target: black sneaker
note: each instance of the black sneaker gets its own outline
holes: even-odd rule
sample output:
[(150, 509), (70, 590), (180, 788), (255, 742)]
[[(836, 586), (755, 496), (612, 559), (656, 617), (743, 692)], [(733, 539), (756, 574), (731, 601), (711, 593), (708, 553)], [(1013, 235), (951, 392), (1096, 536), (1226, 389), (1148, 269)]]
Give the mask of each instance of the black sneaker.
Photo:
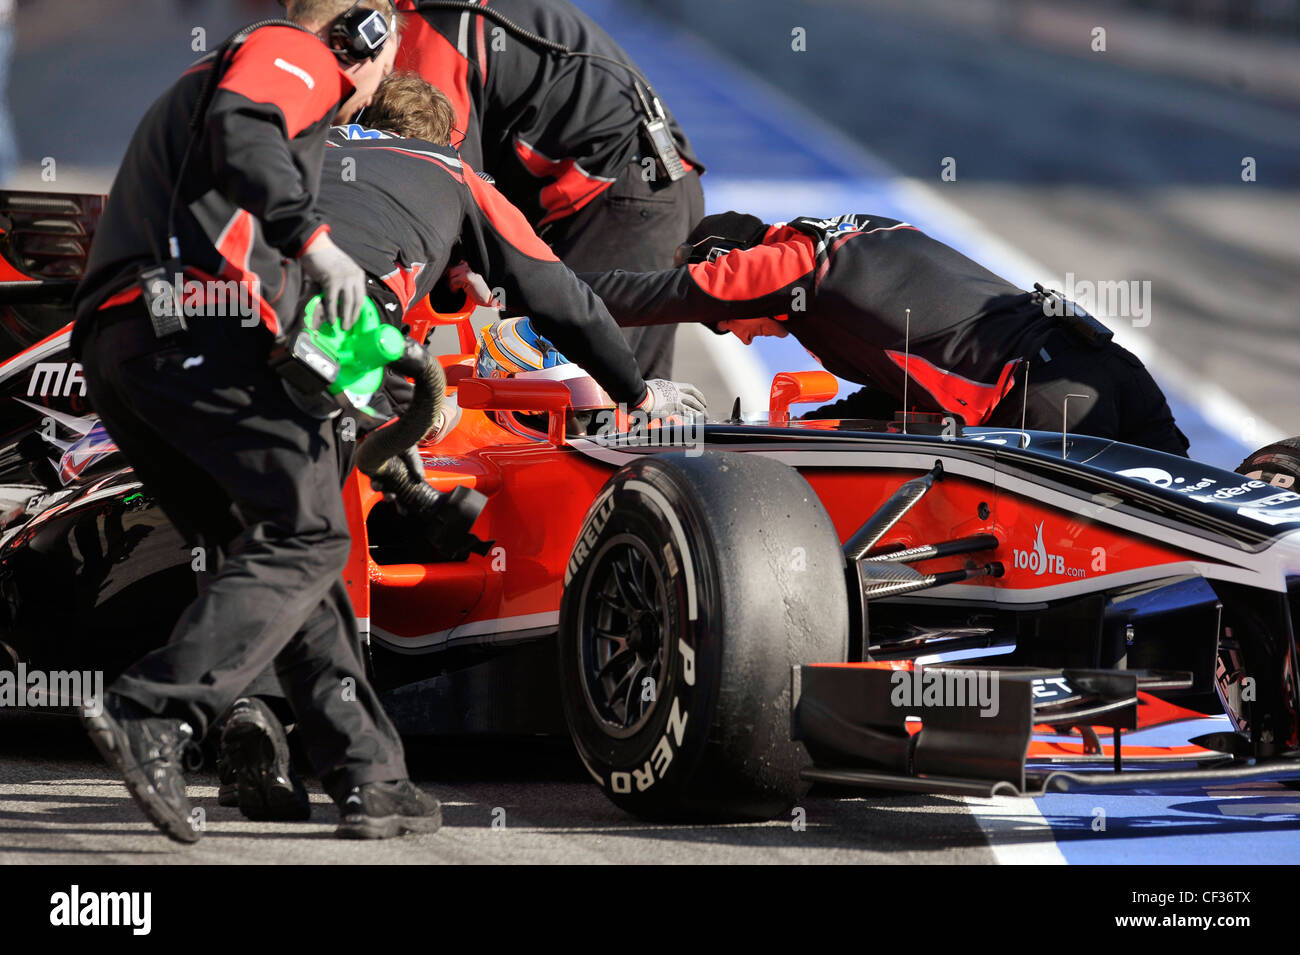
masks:
[(218, 762), (219, 787), (218, 800), (221, 805), (237, 805), (245, 817), (257, 821), (303, 821), (310, 818), (311, 810), (307, 792), (294, 767), (287, 738), (279, 721), (267, 705), (255, 697), (240, 698), (234, 703), (222, 729)]
[(83, 710), (80, 718), (96, 747), (109, 765), (121, 774), (133, 799), (148, 818), (171, 839), (187, 844), (197, 842), (203, 831), (195, 827), (182, 773), (182, 757), (193, 736), (192, 727), (182, 720), (155, 716), (129, 699), (106, 692), (101, 714), (93, 717)]
[(439, 802), (415, 786), (408, 779), (384, 782), (370, 783), (351, 789), (340, 808), (340, 822), (335, 834), (338, 838), (361, 839), (380, 839), (391, 838), (404, 833), (430, 833), (438, 831), (441, 826), (441, 811)]

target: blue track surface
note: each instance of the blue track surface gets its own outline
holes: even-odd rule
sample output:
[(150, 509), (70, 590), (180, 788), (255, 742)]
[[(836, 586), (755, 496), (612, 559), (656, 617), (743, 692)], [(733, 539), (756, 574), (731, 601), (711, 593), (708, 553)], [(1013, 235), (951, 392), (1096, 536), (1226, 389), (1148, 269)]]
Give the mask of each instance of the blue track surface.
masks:
[[(704, 180), (709, 212), (739, 209), (772, 222), (810, 214), (827, 216), (862, 211), (907, 221), (1024, 287), (1049, 277), (1022, 274), (983, 239), (915, 206), (890, 169), (855, 150), (841, 155), (824, 143), (818, 127), (700, 41), (658, 23), (613, 0), (579, 0), (579, 4), (615, 37), (647, 73), (663, 100), (672, 107), (709, 171)], [(1178, 793), (1109, 792), (1104, 795), (1053, 795), (1035, 801), (1064, 859), (1070, 863), (1289, 863), (1300, 859), (1300, 840), (1297, 836), (1300, 795), (1272, 782), (1224, 789), (1197, 786)], [(1194, 404), (1165, 387), (1177, 420), (1192, 442), (1193, 457), (1232, 469), (1251, 448), (1210, 425)], [(760, 339), (754, 346), (766, 372), (815, 368), (817, 363), (792, 339)], [(1129, 738), (1132, 745), (1178, 743), (1197, 733), (1226, 728), (1226, 719), (1197, 724), (1190, 734), (1186, 725), (1148, 729)], [(1095, 829), (1098, 808), (1105, 812), (1106, 830)], [(841, 394), (857, 386), (844, 382)]]

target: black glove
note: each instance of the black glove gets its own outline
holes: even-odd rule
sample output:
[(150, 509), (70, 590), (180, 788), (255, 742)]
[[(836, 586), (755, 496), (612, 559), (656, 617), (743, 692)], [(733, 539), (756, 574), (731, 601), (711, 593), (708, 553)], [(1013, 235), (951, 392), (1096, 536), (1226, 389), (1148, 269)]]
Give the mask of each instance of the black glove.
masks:
[(675, 254), (675, 264), (679, 266), (710, 261), (719, 253), (736, 249), (747, 249), (761, 242), (767, 231), (767, 225), (756, 216), (734, 212), (727, 212), (704, 217), (689, 234), (685, 243), (679, 246)]

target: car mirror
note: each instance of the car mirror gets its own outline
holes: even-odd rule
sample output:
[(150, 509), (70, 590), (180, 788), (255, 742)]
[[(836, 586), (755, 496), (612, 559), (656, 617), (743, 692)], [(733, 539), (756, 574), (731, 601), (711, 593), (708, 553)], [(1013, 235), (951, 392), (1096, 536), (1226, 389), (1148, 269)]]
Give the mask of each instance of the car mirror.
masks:
[(789, 423), (789, 408), (791, 404), (828, 401), (836, 397), (839, 389), (838, 382), (834, 375), (822, 370), (778, 373), (773, 379), (769, 402), (768, 424), (781, 425)]
[(548, 439), (558, 447), (565, 443), (566, 413), (572, 401), (569, 388), (561, 381), (509, 379), (467, 377), (460, 380), (457, 393), (460, 408), (490, 411), (509, 411), (529, 413), (545, 413), (549, 415)]

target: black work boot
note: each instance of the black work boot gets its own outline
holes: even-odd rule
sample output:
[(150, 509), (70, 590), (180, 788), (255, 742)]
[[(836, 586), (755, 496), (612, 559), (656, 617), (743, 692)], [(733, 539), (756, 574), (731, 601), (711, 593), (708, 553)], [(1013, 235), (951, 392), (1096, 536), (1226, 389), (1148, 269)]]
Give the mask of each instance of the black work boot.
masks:
[(294, 767), (287, 738), (282, 725), (267, 705), (255, 697), (244, 697), (234, 703), (222, 729), (218, 762), (219, 787), (218, 800), (222, 806), (237, 805), (245, 817), (258, 821), (303, 821), (310, 818), (311, 808), (306, 790)]
[(182, 755), (194, 736), (192, 728), (183, 720), (156, 716), (130, 699), (106, 692), (101, 714), (93, 717), (83, 710), (80, 718), (96, 747), (109, 765), (121, 774), (133, 799), (148, 818), (171, 839), (184, 843), (198, 842), (203, 830), (195, 827), (182, 773)]
[(404, 833), (430, 833), (438, 831), (441, 825), (441, 810), (439, 802), (418, 788), (408, 780), (367, 783), (350, 790), (340, 807), (340, 822), (335, 834), (339, 838), (362, 839), (380, 839), (391, 838)]
[(218, 739), (218, 751), (216, 766), (219, 781), (218, 792), (218, 805), (230, 808), (235, 808), (239, 806), (237, 777), (235, 767), (227, 758), (225, 751), (220, 748), (220, 742)]

